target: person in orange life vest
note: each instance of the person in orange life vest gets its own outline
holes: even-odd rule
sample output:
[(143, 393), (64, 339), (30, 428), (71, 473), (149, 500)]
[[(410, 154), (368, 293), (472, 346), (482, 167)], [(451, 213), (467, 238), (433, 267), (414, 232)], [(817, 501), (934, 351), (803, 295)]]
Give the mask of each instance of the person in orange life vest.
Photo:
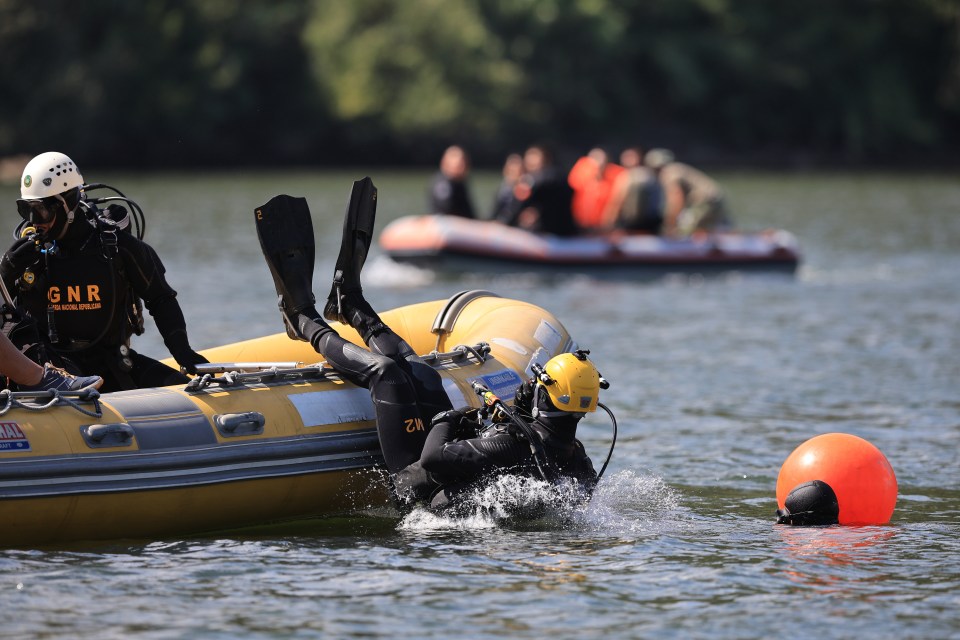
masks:
[(590, 150), (588, 154), (577, 161), (568, 175), (568, 182), (574, 191), (572, 206), (574, 219), (581, 228), (587, 230), (595, 230), (603, 227), (603, 217), (614, 183), (624, 170), (621, 166), (610, 162), (607, 152), (598, 147)]
[[(154, 249), (100, 214), (83, 196), (84, 182), (76, 164), (65, 154), (49, 151), (29, 161), (21, 178), (21, 198), (16, 201), (25, 229), (0, 261), (0, 276), (41, 336), (41, 360), (54, 359), (85, 374), (96, 372), (104, 378), (104, 390), (109, 391), (185, 383), (190, 379), (178, 371), (129, 348), (131, 335), (142, 332), (139, 303), (142, 298), (175, 361), (188, 372), (196, 373), (196, 365), (208, 361), (190, 347), (183, 314), (174, 292), (164, 277), (165, 269)], [(127, 210), (117, 207), (124, 217)]]

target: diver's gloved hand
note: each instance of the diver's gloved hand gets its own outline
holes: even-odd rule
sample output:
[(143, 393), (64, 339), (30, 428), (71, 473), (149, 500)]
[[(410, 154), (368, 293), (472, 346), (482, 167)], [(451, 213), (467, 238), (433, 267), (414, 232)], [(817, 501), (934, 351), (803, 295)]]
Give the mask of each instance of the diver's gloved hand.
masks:
[(535, 383), (533, 379), (523, 382), (518, 388), (514, 400), (514, 407), (529, 416), (532, 413)]
[(395, 492), (396, 499), (402, 504), (409, 504), (414, 502), (429, 501), (436, 491), (441, 487), (441, 483), (431, 474), (422, 468), (421, 463), (417, 461), (399, 471), (391, 476)]
[(442, 423), (446, 423), (450, 425), (453, 431), (453, 435), (458, 438), (475, 436), (478, 423), (477, 416), (478, 410), (470, 407), (463, 407), (459, 409), (454, 409), (442, 412), (434, 416), (431, 421), (432, 428)]
[(41, 258), (40, 248), (33, 237), (19, 238), (4, 255), (0, 264), (0, 274), (6, 279), (9, 277), (17, 277), (30, 267), (37, 263)]
[(196, 374), (197, 370), (196, 366), (199, 364), (204, 364), (209, 362), (205, 357), (194, 351), (188, 345), (171, 351), (171, 354), (184, 371), (190, 374)]
[(466, 497), (470, 495), (469, 492), (475, 485), (469, 482), (462, 482), (446, 485), (440, 490), (434, 493), (429, 505), (429, 509), (434, 512), (441, 512), (456, 506)]

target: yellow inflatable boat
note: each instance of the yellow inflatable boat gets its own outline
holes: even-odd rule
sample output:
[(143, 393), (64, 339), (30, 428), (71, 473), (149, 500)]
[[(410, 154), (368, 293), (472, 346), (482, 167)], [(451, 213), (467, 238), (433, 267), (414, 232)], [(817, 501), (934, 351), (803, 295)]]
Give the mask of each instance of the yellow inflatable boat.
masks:
[[(344, 381), (320, 364), (303, 366), (321, 359), (308, 345), (279, 334), (203, 351), (213, 365), (188, 385), (110, 393), (94, 398), (0, 392), (0, 543), (4, 547), (125, 538), (154, 538), (239, 528), (348, 512), (389, 503), (382, 474), (374, 470), (381, 458), (369, 392)], [(449, 300), (417, 304), (382, 313), (383, 319), (439, 370), (454, 406), (480, 405), (469, 383), (478, 380), (507, 401), (532, 365), (574, 348), (568, 332), (553, 315), (536, 306), (481, 291), (458, 293)], [(361, 343), (353, 329), (337, 326), (344, 338)]]

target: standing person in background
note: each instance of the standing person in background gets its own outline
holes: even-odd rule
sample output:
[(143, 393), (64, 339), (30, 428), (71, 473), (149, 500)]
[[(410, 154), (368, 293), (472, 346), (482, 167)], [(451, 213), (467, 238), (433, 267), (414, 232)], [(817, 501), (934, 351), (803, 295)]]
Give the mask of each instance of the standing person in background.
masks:
[(664, 234), (685, 237), (696, 231), (721, 231), (731, 228), (732, 221), (727, 211), (724, 192), (715, 181), (702, 172), (686, 164), (675, 161), (674, 156), (668, 149), (653, 149), (647, 153), (645, 160), (647, 166), (652, 168), (655, 164), (660, 167), (660, 179), (665, 191), (667, 204), (664, 222)]
[(552, 156), (543, 145), (533, 145), (526, 150), (523, 158), (524, 174), (516, 186), (515, 191), (516, 201), (511, 211), (499, 219), (503, 223), (537, 233), (565, 236), (577, 235), (579, 231), (574, 221), (571, 208), (573, 192), (566, 179), (566, 172), (562, 172), (554, 166)]
[(574, 219), (581, 229), (590, 230), (600, 230), (604, 225), (604, 216), (615, 182), (623, 172), (623, 167), (610, 162), (607, 152), (603, 148), (595, 147), (577, 161), (568, 176), (568, 183), (574, 191), (572, 206)]
[[(118, 215), (116, 210), (102, 212), (84, 199), (84, 182), (77, 166), (66, 154), (49, 151), (30, 160), (23, 172), (17, 208), (25, 226), (20, 236), (0, 260), (0, 276), (36, 328), (38, 336), (38, 358), (41, 363), (53, 357), (72, 364), (85, 374), (96, 372), (104, 378), (104, 391), (182, 384), (190, 380), (179, 371), (130, 349), (131, 336), (143, 332), (141, 299), (150, 312), (172, 356), (189, 373), (196, 373), (196, 365), (208, 361), (190, 347), (184, 317), (175, 293), (164, 277), (165, 269), (154, 249), (121, 227), (107, 213)], [(126, 217), (126, 209), (116, 207)]]
[(638, 147), (629, 147), (622, 152), (620, 158), (624, 170), (615, 181), (603, 215), (603, 225), (608, 228), (612, 227), (629, 231), (642, 231), (654, 234), (660, 233), (664, 215), (665, 199), (664, 190), (659, 180), (660, 167), (652, 168), (644, 166), (642, 150)]
[(446, 149), (441, 159), (439, 172), (434, 175), (429, 193), (430, 212), (469, 218), (476, 218), (472, 204), (467, 183), (469, 171), (469, 157), (462, 147), (453, 145)]
[(502, 169), (502, 179), (496, 194), (490, 218), (496, 220), (509, 217), (516, 203), (515, 189), (523, 174), (523, 157), (517, 153), (512, 153), (507, 156)]

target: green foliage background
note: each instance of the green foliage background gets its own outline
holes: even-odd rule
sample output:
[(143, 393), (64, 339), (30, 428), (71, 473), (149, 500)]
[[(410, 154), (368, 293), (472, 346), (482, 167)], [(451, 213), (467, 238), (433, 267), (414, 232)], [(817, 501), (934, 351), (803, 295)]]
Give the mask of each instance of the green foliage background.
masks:
[(0, 156), (58, 149), (87, 163), (128, 167), (305, 164), (315, 165), (433, 163), (447, 143), (464, 143), (478, 161), (496, 164), (504, 154), (534, 141), (548, 141), (574, 154), (593, 144), (671, 146), (689, 159), (712, 164), (881, 163), (954, 162), (960, 148), (960, 5), (956, 0), (337, 0), (85, 0), (0, 0)]

